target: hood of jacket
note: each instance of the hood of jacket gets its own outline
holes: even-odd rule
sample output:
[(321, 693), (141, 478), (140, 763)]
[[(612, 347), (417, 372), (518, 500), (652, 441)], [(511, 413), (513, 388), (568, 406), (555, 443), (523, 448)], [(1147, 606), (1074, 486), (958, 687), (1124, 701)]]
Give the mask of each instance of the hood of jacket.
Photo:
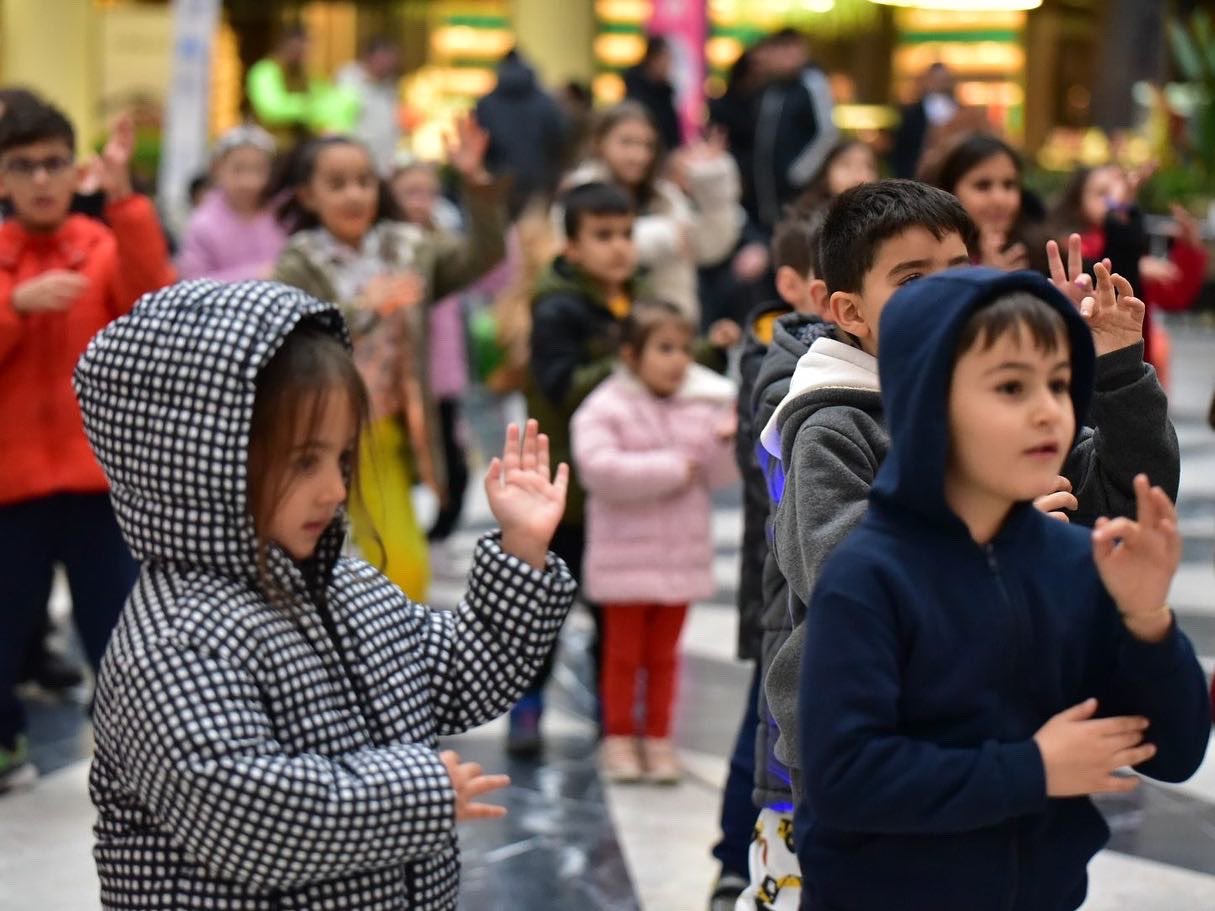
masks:
[(834, 325), (823, 321), (816, 316), (790, 312), (777, 318), (771, 328), (771, 336), (766, 343), (767, 349), (755, 380), (752, 404), (755, 426), (763, 429), (788, 393), (789, 383), (798, 362), (818, 337), (832, 337), (835, 333)]
[[(110, 482), (112, 501), (125, 538), (136, 559), (173, 561), (217, 571), (238, 578), (257, 577), (257, 551), (253, 520), (248, 505), (247, 461), (257, 377), (295, 326), (308, 319), (350, 348), (350, 338), (337, 309), (291, 287), (267, 282), (222, 283), (205, 280), (179, 283), (143, 297), (129, 314), (116, 320), (93, 338), (76, 368), (74, 381), (87, 436)], [(345, 536), (344, 518), (338, 517), (324, 535), (317, 549), (318, 561), (333, 564)]]
[(511, 55), (504, 58), (497, 68), (497, 83), (495, 91), (501, 94), (518, 97), (529, 94), (536, 89), (537, 82), (535, 71), (523, 58), (517, 55)]
[[(792, 441), (803, 422), (819, 408), (853, 400), (858, 404), (877, 404), (879, 390), (876, 358), (851, 344), (841, 340), (833, 326), (820, 322), (815, 329), (802, 329), (798, 336), (790, 336), (782, 348), (790, 355), (804, 343), (808, 343), (794, 364), (784, 396), (770, 411), (764, 410), (765, 423), (760, 435), (760, 443), (773, 457), (782, 458), (782, 441)], [(774, 389), (771, 383), (765, 398), (771, 400)], [(778, 336), (774, 337), (774, 350)]]
[(944, 478), (949, 449), (948, 399), (958, 338), (966, 322), (978, 310), (996, 298), (1015, 291), (1026, 291), (1046, 302), (1062, 316), (1068, 333), (1072, 372), (1071, 392), (1077, 434), (1083, 426), (1093, 392), (1096, 359), (1089, 327), (1071, 302), (1042, 275), (1027, 271), (1008, 273), (987, 268), (963, 267), (915, 281), (895, 293), (882, 312), (880, 327), (881, 351), (878, 370), (891, 447), (874, 483), (872, 502), (908, 510), (934, 523), (955, 524), (959, 521), (944, 501)]

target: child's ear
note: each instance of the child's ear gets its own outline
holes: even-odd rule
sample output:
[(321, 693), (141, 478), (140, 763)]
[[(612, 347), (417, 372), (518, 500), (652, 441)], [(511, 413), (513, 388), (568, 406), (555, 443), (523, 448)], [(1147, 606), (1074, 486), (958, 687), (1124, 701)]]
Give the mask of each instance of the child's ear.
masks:
[(782, 265), (776, 270), (775, 279), (775, 284), (778, 294), (784, 302), (797, 309), (799, 303), (802, 299), (805, 279), (792, 267), (787, 265)]
[(832, 320), (829, 304), (830, 295), (825, 281), (821, 279), (810, 279), (808, 283), (808, 295), (812, 303), (814, 312), (823, 320), (828, 321)]
[(831, 294), (827, 301), (827, 311), (829, 315), (829, 320), (848, 333), (859, 339), (867, 337), (873, 334), (869, 325), (864, 318), (859, 297), (855, 293), (838, 291)]

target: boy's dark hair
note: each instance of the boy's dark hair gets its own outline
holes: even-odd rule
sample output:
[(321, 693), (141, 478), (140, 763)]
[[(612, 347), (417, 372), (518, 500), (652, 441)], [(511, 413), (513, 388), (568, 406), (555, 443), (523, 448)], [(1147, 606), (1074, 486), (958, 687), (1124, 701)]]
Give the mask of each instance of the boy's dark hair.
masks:
[(0, 119), (0, 155), (13, 149), (45, 141), (62, 140), (73, 153), (75, 149), (75, 133), (71, 121), (55, 106), (40, 100), (28, 93), (13, 94)]
[(812, 211), (799, 207), (786, 208), (784, 216), (774, 229), (771, 251), (773, 269), (778, 270), (783, 266), (788, 266), (804, 278), (812, 274), (819, 278), (818, 246), (825, 216), (822, 210)]
[(596, 181), (573, 187), (562, 195), (560, 203), (564, 210), (563, 225), (566, 236), (569, 240), (575, 240), (586, 216), (630, 216), (635, 214), (634, 206), (628, 194), (620, 187), (611, 183)]
[(942, 190), (912, 180), (888, 179), (852, 188), (841, 194), (829, 207), (822, 227), (819, 250), (820, 277), (825, 280), (829, 292), (859, 292), (866, 274), (874, 266), (881, 244), (910, 228), (924, 228), (940, 240), (953, 233), (959, 234), (969, 251), (977, 248), (977, 228), (956, 197)]
[(658, 299), (643, 299), (634, 303), (621, 326), (620, 345), (628, 348), (638, 355), (642, 352), (653, 333), (663, 325), (675, 324), (692, 336), (696, 335), (696, 326), (683, 310), (669, 301)]
[(954, 362), (968, 351), (977, 346), (984, 351), (988, 350), (1004, 335), (1014, 331), (1020, 336), (1025, 331), (1034, 346), (1044, 353), (1053, 354), (1061, 347), (1067, 348), (1068, 329), (1062, 315), (1042, 299), (1027, 291), (1014, 291), (995, 298), (971, 315), (961, 329), (954, 355)]

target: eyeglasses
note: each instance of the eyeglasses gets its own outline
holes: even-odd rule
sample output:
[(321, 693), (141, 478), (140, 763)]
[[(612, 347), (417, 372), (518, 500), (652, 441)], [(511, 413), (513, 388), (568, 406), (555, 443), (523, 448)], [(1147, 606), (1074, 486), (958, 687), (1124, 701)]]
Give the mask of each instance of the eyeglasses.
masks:
[(51, 156), (38, 160), (17, 156), (5, 160), (2, 165), (4, 173), (12, 177), (26, 180), (33, 179), (39, 171), (44, 171), (49, 178), (54, 178), (62, 174), (73, 165), (73, 158), (65, 156)]

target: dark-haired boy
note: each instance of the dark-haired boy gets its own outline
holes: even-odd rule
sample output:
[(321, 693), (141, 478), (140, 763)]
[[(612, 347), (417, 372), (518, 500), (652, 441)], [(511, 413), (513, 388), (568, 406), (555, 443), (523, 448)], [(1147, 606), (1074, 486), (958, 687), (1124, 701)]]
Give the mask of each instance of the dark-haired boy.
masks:
[(80, 173), (74, 159), (75, 137), (71, 122), (53, 106), (28, 99), (11, 107), (0, 120), (0, 191), (13, 213), (0, 227), (0, 602), (4, 607), (0, 644), (0, 791), (31, 777), (24, 737), (25, 717), (14, 690), (31, 637), (46, 607), (55, 564), (64, 564), (72, 594), (74, 617), (89, 662), (95, 671), (136, 572), (112, 514), (105, 480), (86, 439), (71, 382), (73, 367), (92, 335), (131, 307), (139, 296), (173, 281), (174, 276), (156, 214), (149, 200), (132, 192), (128, 170), (134, 139), (131, 123), (123, 120), (101, 156), (108, 226), (69, 211)]
[[(778, 643), (775, 632), (789, 625), (782, 598), (764, 587), (764, 564), (771, 559), (767, 535), (770, 500), (765, 468), (770, 459), (765, 451), (757, 451), (758, 429), (752, 404), (762, 363), (772, 343), (799, 345), (798, 353), (790, 358), (783, 391), (798, 356), (809, 346), (806, 337), (831, 331), (821, 318), (827, 297), (825, 283), (818, 277), (817, 251), (822, 215), (790, 208), (774, 231), (770, 251), (779, 298), (762, 304), (748, 316), (740, 362), (736, 458), (744, 483), (744, 512), (738, 594), (738, 658), (755, 662), (752, 684), (730, 762), (721, 808), (721, 838), (711, 851), (722, 866), (710, 900), (710, 911), (733, 911), (734, 903), (749, 881), (749, 854), (758, 808), (769, 805), (770, 792), (779, 786), (783, 804), (791, 804), (787, 784), (779, 783), (779, 771), (756, 759), (770, 753), (768, 721), (761, 722), (760, 703), (762, 696), (761, 658), (765, 650)], [(777, 610), (772, 610), (771, 601), (781, 602)]]
[(1138, 781), (1114, 773), (1125, 766), (1169, 783), (1184, 781), (1200, 766), (1208, 741), (1209, 707), (1204, 674), (1165, 601), (1182, 552), (1175, 508), (1164, 491), (1137, 476), (1132, 505), (1138, 518), (1099, 519), (1094, 532), (1050, 520), (1031, 505), (1074, 457), (1097, 371), (1091, 328), (1064, 295), (1037, 274), (965, 268), (913, 283), (880, 307), (880, 382), (891, 443), (858, 528), (824, 561), (807, 614), (799, 712), (804, 794), (797, 811), (804, 909), (962, 911), (998, 905), (1011, 911), (1071, 911), (1085, 901), (1087, 863), (1110, 833), (1088, 796), (1133, 790)]
[[(784, 491), (773, 517), (772, 549), (780, 577), (788, 584), (793, 631), (765, 667), (765, 695), (780, 732), (775, 753), (789, 768), (796, 793), (800, 765), (797, 753), (797, 695), (805, 633), (802, 619), (823, 561), (864, 517), (873, 481), (890, 445), (877, 375), (879, 315), (888, 300), (901, 287), (933, 273), (967, 264), (976, 237), (974, 224), (954, 196), (914, 181), (886, 180), (845, 191), (830, 206), (821, 235), (819, 259), (829, 294), (827, 313), (839, 332), (814, 341), (799, 361), (783, 400), (760, 403), (769, 416), (760, 440), (780, 465)], [(1144, 470), (1173, 498), (1179, 478), (1179, 454), (1164, 395), (1153, 370), (1142, 361), (1142, 305), (1127, 292), (1118, 298), (1110, 275), (1102, 271), (1089, 322), (1098, 354), (1092, 427), (1083, 429), (1055, 484), (1036, 501), (1040, 509), (1091, 525), (1099, 515), (1128, 515), (1134, 510), (1132, 478)]]
[[(573, 471), (570, 444), (570, 421), (579, 404), (612, 372), (620, 323), (629, 312), (636, 289), (637, 254), (633, 240), (634, 207), (626, 192), (612, 184), (593, 182), (573, 188), (561, 197), (566, 246), (539, 280), (533, 298), (529, 372), (526, 389), (529, 416), (537, 419), (550, 441), (550, 459), (571, 465), (571, 480), (565, 513), (551, 544), (580, 581), (585, 535), (583, 513), (585, 495)], [(540, 720), (543, 709), (542, 690), (552, 670), (552, 655), (534, 685), (511, 713), (508, 750), (516, 756), (533, 756), (541, 750)]]

